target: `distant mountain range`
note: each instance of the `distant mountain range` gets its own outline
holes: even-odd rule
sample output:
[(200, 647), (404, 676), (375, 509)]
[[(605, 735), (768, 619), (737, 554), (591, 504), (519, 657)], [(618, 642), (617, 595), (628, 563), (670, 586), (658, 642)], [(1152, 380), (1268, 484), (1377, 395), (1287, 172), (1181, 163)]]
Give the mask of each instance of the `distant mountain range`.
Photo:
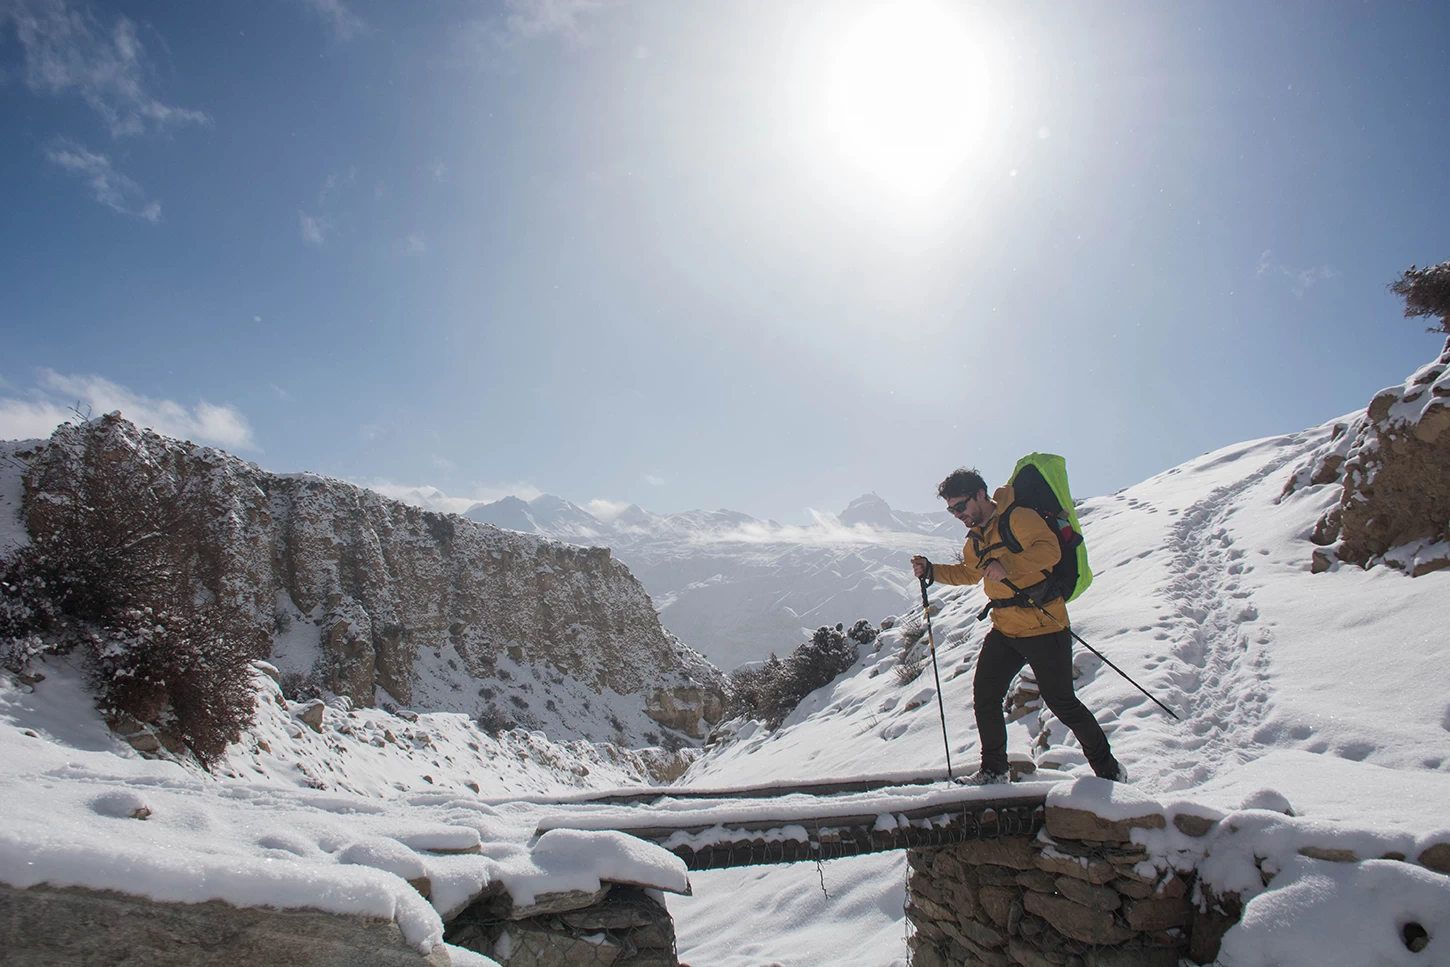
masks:
[(513, 496), (472, 506), (463, 515), (475, 521), (573, 543), (608, 546), (646, 587), (666, 627), (725, 670), (744, 662), (788, 652), (818, 626), (867, 618), (874, 621), (909, 608), (917, 591), (908, 566), (911, 554), (921, 553), (939, 560), (955, 560), (964, 529), (945, 512), (919, 513), (894, 510), (879, 496), (869, 493), (852, 501), (838, 516), (820, 514), (810, 526), (791, 526), (727, 510), (655, 514), (633, 505), (605, 519), (560, 497), (545, 494), (528, 501)]

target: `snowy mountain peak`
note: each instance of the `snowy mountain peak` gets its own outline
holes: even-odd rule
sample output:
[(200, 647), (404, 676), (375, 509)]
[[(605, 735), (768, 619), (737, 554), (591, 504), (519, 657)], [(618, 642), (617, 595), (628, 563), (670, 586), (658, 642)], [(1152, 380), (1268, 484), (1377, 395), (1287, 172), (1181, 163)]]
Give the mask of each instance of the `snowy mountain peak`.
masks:
[(885, 500), (873, 492), (861, 496), (851, 501), (847, 508), (838, 515), (838, 519), (847, 526), (865, 525), (885, 530), (899, 530), (906, 529)]

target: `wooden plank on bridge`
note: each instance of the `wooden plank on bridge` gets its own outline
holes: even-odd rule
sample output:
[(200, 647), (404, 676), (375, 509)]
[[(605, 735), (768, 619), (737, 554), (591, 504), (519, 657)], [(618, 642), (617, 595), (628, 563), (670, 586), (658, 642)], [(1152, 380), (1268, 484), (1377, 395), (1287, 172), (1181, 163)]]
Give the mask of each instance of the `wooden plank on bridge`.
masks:
[(824, 860), (908, 848), (928, 848), (1002, 836), (1033, 836), (1042, 827), (1048, 784), (1024, 784), (1013, 791), (959, 787), (928, 796), (860, 797), (867, 802), (853, 803), (851, 797), (796, 800), (773, 816), (759, 803), (737, 818), (730, 818), (728, 805), (693, 810), (658, 810), (646, 808), (635, 810), (601, 810), (602, 815), (591, 815), (591, 809), (544, 819), (535, 834), (563, 828), (611, 829), (651, 841), (679, 856), (690, 870)]

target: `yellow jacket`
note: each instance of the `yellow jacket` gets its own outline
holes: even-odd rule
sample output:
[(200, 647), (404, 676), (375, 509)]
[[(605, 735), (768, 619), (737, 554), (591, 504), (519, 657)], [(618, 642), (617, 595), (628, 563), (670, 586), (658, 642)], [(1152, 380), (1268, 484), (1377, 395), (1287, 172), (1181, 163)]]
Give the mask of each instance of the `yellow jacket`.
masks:
[[(1006, 570), (1008, 579), (1021, 590), (1043, 581), (1045, 572), (1056, 565), (1062, 553), (1058, 538), (1036, 512), (1024, 506), (1012, 510), (1011, 531), (1023, 550), (1016, 555), (1000, 543), (999, 520), (1014, 500), (1013, 488), (1007, 484), (997, 489), (992, 496), (998, 512), (980, 528), (971, 529), (964, 547), (962, 564), (933, 564), (932, 574), (936, 582), (951, 585), (972, 585), (983, 579), (983, 572), (990, 561), (997, 560)], [(1066, 602), (1060, 597), (1042, 604), (1047, 613), (1033, 606), (1003, 606), (992, 608), (991, 615), (994, 627), (1007, 637), (1027, 637), (1061, 631), (1069, 626)], [(986, 579), (984, 589), (990, 600), (1007, 600), (1013, 598), (1015, 593), (1003, 583)]]

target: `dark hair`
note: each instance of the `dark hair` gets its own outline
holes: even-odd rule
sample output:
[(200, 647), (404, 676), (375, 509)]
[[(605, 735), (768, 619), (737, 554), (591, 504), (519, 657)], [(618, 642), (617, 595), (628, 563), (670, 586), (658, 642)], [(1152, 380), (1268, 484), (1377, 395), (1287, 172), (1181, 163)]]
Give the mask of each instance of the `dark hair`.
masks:
[(959, 497), (973, 497), (979, 492), (985, 492), (987, 488), (984, 480), (975, 469), (959, 468), (946, 477), (939, 485), (937, 489), (938, 496), (948, 500)]

